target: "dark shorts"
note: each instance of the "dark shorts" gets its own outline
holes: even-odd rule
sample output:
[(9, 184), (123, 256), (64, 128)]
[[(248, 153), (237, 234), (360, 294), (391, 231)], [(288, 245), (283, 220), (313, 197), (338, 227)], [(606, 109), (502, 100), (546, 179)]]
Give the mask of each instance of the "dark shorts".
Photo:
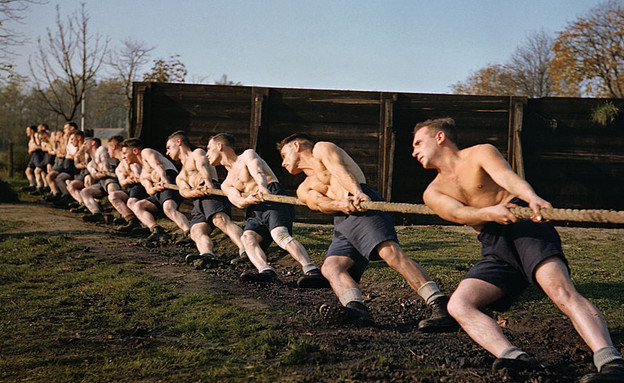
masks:
[[(211, 229), (214, 229), (214, 225), (211, 218), (216, 214), (222, 212), (231, 217), (231, 205), (227, 197), (221, 196), (207, 196), (199, 198), (193, 200), (193, 208), (191, 213), (192, 217), (190, 224), (192, 226), (198, 223), (206, 223), (210, 225)], [(213, 183), (216, 188), (221, 188), (214, 180)]]
[(127, 185), (125, 188), (126, 193), (127, 193), (129, 198), (135, 198), (139, 200), (145, 199), (149, 196), (146, 191), (143, 185), (139, 183), (135, 183), (133, 184)]
[(38, 149), (31, 153), (29, 161), (27, 167), (30, 168), (37, 168), (37, 167), (41, 168), (43, 161), (44, 157), (44, 153), (42, 150)]
[(64, 160), (64, 158), (62, 157), (55, 156), (54, 162), (52, 168), (53, 171), (59, 171), (55, 169), (61, 169), (62, 171), (62, 164)]
[[(174, 200), (178, 206), (179, 206), (183, 199), (182, 198), (177, 190), (165, 189), (146, 198), (146, 199), (152, 203), (157, 207), (162, 209), (163, 204), (168, 200)], [(175, 180), (178, 172), (172, 169), (168, 169), (170, 170), (166, 170), (166, 175), (167, 183), (175, 184)]]
[[(346, 256), (354, 260), (355, 264), (349, 269), (349, 273), (358, 283), (370, 260), (377, 260), (381, 259), (375, 249), (381, 243), (389, 240), (399, 243), (395, 229), (393, 217), (391, 213), (374, 210), (370, 210), (365, 212), (348, 215), (341, 214), (334, 217), (334, 234), (326, 256)], [(376, 190), (365, 184), (360, 184), (362, 191), (374, 201), (384, 201), (383, 197)]]
[[(502, 225), (492, 222), (486, 224), (477, 238), (482, 244), (482, 259), (473, 266), (464, 278), (473, 278), (485, 281), (503, 289), (504, 297), (488, 306), (493, 309), (499, 311), (506, 311), (528, 286), (532, 284), (539, 287), (535, 280), (534, 273), (537, 266), (546, 259), (555, 256), (560, 257), (567, 267), (567, 261), (562, 250), (560, 237), (552, 224), (546, 222), (538, 223), (528, 220), (521, 220), (514, 224)], [(520, 205), (527, 205), (522, 201), (511, 201)]]
[[(250, 230), (255, 232), (260, 235), (263, 239), (260, 244), (261, 248), (266, 251), (272, 242), (270, 231), (275, 228), (284, 225), (292, 236), (292, 227), (294, 219), (294, 207), (288, 204), (273, 202), (263, 202), (258, 204), (247, 206), (247, 220), (243, 231)], [(272, 195), (288, 195), (287, 191), (278, 182), (268, 183), (268, 189)]]
[[(103, 195), (107, 195), (108, 193), (108, 189), (109, 185), (113, 184), (117, 184), (119, 187), (118, 179), (115, 177), (106, 177), (98, 180), (96, 184), (95, 182), (92, 186), (97, 186), (102, 194)], [(121, 190), (120, 186), (118, 189)]]
[(79, 181), (84, 182), (86, 176), (89, 175), (89, 171), (86, 169), (82, 169), (74, 176), (74, 180), (78, 180)]
[(47, 165), (50, 164), (50, 165), (54, 164), (55, 156), (54, 156), (47, 152), (44, 152), (43, 157), (38, 167), (42, 170), (46, 171), (47, 169)]
[(72, 175), (72, 176), (78, 174), (81, 170), (76, 169), (73, 159), (63, 158), (61, 163), (59, 164), (61, 165), (55, 164), (55, 165), (52, 170), (57, 172), (60, 173), (66, 173)]

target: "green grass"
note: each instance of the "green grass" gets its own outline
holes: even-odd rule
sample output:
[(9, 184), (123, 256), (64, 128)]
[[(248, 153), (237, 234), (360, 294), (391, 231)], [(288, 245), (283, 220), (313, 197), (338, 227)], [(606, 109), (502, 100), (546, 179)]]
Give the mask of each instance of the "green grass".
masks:
[[(174, 282), (142, 273), (139, 262), (120, 264), (95, 257), (72, 244), (80, 242), (64, 234), (51, 238), (30, 234), (6, 234), (7, 229), (16, 227), (16, 223), (0, 219), (0, 382), (28, 381), (211, 381), (230, 382), (249, 381), (272, 382), (303, 365), (321, 364), (326, 361), (326, 351), (309, 336), (293, 336), (280, 331), (269, 317), (280, 313), (269, 313), (237, 305), (227, 294), (183, 293)], [(617, 235), (574, 235), (563, 233), (562, 238), (576, 287), (603, 312), (611, 329), (624, 329), (624, 269), (622, 265), (624, 242)], [(422, 264), (445, 293), (451, 293), (468, 270), (481, 256), (475, 233), (463, 233), (444, 226), (402, 228), (397, 232), (407, 254)], [(543, 294), (535, 289), (529, 289), (507, 315), (510, 319), (561, 314)], [(307, 248), (313, 260), (320, 264), (331, 239), (331, 227), (296, 227), (295, 235)], [(399, 288), (409, 288), (401, 276), (382, 262), (372, 262), (363, 278), (371, 280), (385, 280)], [(424, 365), (422, 372), (436, 377), (443, 372)], [(385, 357), (373, 355), (376, 365), (384, 366)], [(295, 318), (294, 323), (305, 323), (308, 318)]]
[[(215, 294), (182, 294), (174, 283), (141, 273), (138, 264), (113, 264), (105, 259), (95, 258), (73, 246), (73, 238), (66, 236), (48, 238), (38, 235), (0, 235), (0, 380), (9, 382), (31, 379), (38, 381), (132, 381), (168, 379), (183, 381), (243, 381), (252, 376), (270, 380), (279, 374), (279, 366), (307, 363), (306, 356), (310, 350), (320, 350), (319, 346), (307, 339), (281, 335), (275, 331), (265, 313), (240, 307), (230, 302), (228, 296)], [(1, 227), (11, 226), (5, 220)]]

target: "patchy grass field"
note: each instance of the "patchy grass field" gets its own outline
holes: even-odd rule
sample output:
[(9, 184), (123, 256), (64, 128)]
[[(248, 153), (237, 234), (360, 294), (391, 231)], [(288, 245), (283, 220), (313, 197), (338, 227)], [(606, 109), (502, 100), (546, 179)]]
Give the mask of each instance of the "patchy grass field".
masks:
[[(438, 335), (418, 333), (414, 328), (427, 311), (401, 277), (382, 262), (372, 262), (363, 278), (362, 288), (378, 324), (372, 330), (323, 324), (315, 311), (322, 302), (336, 302), (329, 290), (302, 290), (293, 283), (301, 273), (295, 263), (276, 248), (269, 254), (284, 284), (268, 287), (241, 284), (236, 277), (245, 268), (194, 270), (180, 261), (192, 248), (140, 246), (135, 239), (115, 237), (106, 226), (86, 225), (75, 215), (36, 204), (0, 205), (0, 380), (4, 382), (32, 381), (135, 382), (172, 381), (187, 382), (351, 382), (372, 381), (419, 382), (471, 382), (496, 381), (489, 371), (492, 358), (462, 332)], [(617, 348), (624, 352), (624, 254), (623, 229), (564, 229), (560, 230), (577, 288), (604, 312)], [(498, 313), (508, 322), (505, 331), (515, 342), (554, 365), (550, 381), (569, 382), (592, 370), (590, 352), (571, 328), (569, 321), (536, 289), (529, 289), (509, 313)], [(479, 245), (473, 232), (455, 226), (398, 227), (400, 239), (407, 253), (423, 265), (445, 293), (450, 293), (479, 256)], [(295, 235), (309, 251), (315, 263), (321, 264), (332, 234), (331, 226), (296, 226)], [(236, 253), (223, 233), (215, 233), (216, 247), (223, 255)], [(525, 381), (544, 381), (533, 377), (519, 377)]]

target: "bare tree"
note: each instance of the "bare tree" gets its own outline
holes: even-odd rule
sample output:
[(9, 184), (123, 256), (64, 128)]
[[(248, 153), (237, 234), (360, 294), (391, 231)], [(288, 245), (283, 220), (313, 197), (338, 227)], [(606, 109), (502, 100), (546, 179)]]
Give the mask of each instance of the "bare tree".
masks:
[(11, 48), (23, 44), (26, 40), (23, 35), (14, 31), (9, 25), (13, 22), (20, 22), (24, 19), (24, 14), (28, 9), (31, 4), (39, 4), (42, 2), (35, 0), (0, 0), (0, 71), (9, 72), (12, 68), (12, 64), (7, 61), (14, 53)]
[(455, 93), (486, 95), (519, 95), (533, 98), (553, 96), (553, 83), (548, 70), (550, 62), (554, 56), (552, 51), (553, 39), (544, 32), (540, 31), (529, 35), (523, 45), (518, 46), (506, 64), (491, 64), (474, 72), (467, 80), (450, 86)]
[(553, 49), (553, 38), (547, 34), (543, 30), (529, 35), (524, 44), (518, 47), (512, 55), (510, 60), (504, 67), (512, 73), (511, 80), (514, 88), (521, 94), (532, 98), (547, 97), (553, 95), (553, 82), (548, 71), (550, 63), (554, 56)]
[(148, 46), (143, 42), (134, 40), (132, 38), (128, 38), (123, 41), (120, 49), (111, 52), (109, 60), (109, 64), (115, 72), (116, 79), (121, 82), (123, 87), (126, 101), (128, 125), (130, 127), (132, 113), (131, 109), (133, 98), (132, 87), (132, 83), (140, 78), (139, 72), (143, 66), (148, 63), (150, 54), (156, 47)]
[(72, 120), (75, 116), (78, 108), (83, 100), (88, 84), (94, 84), (95, 77), (99, 70), (107, 53), (108, 47), (108, 38), (104, 38), (98, 34), (90, 35), (88, 28), (89, 19), (84, 2), (79, 10), (67, 17), (65, 23), (61, 18), (59, 9), (57, 5), (56, 31), (47, 28), (47, 36), (46, 40), (38, 39), (38, 49), (34, 57), (29, 58), (30, 70), (35, 83), (35, 90), (51, 110), (68, 120)]

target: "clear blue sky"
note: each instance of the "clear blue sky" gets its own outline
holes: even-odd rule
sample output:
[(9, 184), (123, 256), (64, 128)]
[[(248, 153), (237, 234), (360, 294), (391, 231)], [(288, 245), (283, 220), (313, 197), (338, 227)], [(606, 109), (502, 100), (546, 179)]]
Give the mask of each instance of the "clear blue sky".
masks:
[(19, 73), (28, 74), (27, 59), (35, 50), (37, 37), (45, 37), (46, 28), (55, 28), (55, 7), (59, 3), (62, 16), (78, 10), (81, 2), (86, 3), (92, 31), (109, 36), (111, 47), (118, 47), (123, 39), (130, 37), (156, 47), (153, 58), (179, 54), (189, 73), (188, 79), (212, 83), (226, 73), (229, 80), (252, 86), (413, 92), (418, 93), (450, 93), (449, 86), (465, 79), (474, 71), (488, 64), (505, 62), (518, 45), (531, 33), (542, 29), (552, 35), (602, 2), (597, 0), (407, 0), (403, 1), (383, 0), (270, 0), (51, 0), (45, 5), (32, 5), (24, 25), (17, 26), (32, 40), (17, 51), (22, 55), (15, 60)]

